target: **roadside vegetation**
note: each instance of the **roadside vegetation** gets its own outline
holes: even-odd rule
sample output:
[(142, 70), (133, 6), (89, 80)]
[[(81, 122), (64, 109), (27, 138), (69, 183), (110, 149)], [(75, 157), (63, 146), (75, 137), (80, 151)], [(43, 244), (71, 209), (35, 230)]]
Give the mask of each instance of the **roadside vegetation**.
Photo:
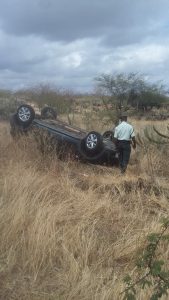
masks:
[(95, 78), (95, 89), (93, 94), (78, 94), (73, 92), (73, 91), (55, 87), (48, 84), (42, 84), (22, 90), (15, 91), (15, 92), (0, 90), (0, 119), (7, 119), (10, 113), (13, 113), (18, 105), (25, 102), (31, 104), (36, 108), (38, 113), (46, 105), (55, 108), (59, 116), (64, 118), (68, 123), (77, 125), (79, 123), (78, 116), (80, 120), (83, 117), (83, 125), (90, 127), (90, 122), (92, 126), (99, 118), (104, 125), (116, 124), (119, 116), (122, 111), (127, 111), (129, 115), (137, 119), (141, 118), (149, 120), (167, 120), (169, 117), (169, 101), (167, 88), (159, 82), (151, 84), (143, 75), (135, 73), (123, 74), (107, 74), (105, 73)]
[[(159, 299), (168, 299), (168, 290), (169, 250), (168, 246), (169, 192), (168, 180), (169, 172), (169, 131), (168, 127), (169, 122), (167, 118), (152, 118), (154, 111), (159, 115), (168, 113), (167, 100), (165, 94), (159, 108), (155, 106), (144, 109), (123, 103), (120, 109), (127, 109), (132, 123), (136, 129), (138, 147), (132, 154), (129, 166), (126, 175), (121, 176), (117, 168), (79, 163), (70, 159), (68, 154), (63, 161), (58, 159), (56, 153), (47, 151), (42, 154), (38, 149), (37, 144), (30, 134), (27, 138), (22, 137), (17, 141), (13, 140), (9, 133), (9, 125), (6, 120), (9, 113), (22, 101), (31, 102), (40, 109), (43, 105), (38, 102), (43, 98), (43, 103), (57, 107), (54, 90), (48, 87), (47, 92), (45, 87), (46, 96), (42, 98), (41, 89), (30, 95), (30, 91), (24, 91), (16, 93), (0, 94), (0, 103), (16, 104), (7, 113), (6, 118), (1, 112), (0, 133), (0, 234), (1, 238), (0, 249), (0, 299), (45, 300), (63, 299), (74, 300), (107, 300), (136, 299), (140, 300)], [(65, 97), (58, 96), (60, 103), (66, 108), (60, 110), (60, 118), (84, 128), (97, 130), (101, 132), (111, 129), (113, 121), (108, 113), (109, 105), (116, 106), (119, 98), (114, 95), (104, 95), (99, 86), (99, 93), (92, 95), (76, 95), (59, 92)], [(133, 111), (138, 111), (144, 115), (133, 115)], [(66, 110), (67, 100), (72, 105)], [(119, 105), (114, 116), (119, 110)], [(116, 104), (112, 101), (116, 98)]]

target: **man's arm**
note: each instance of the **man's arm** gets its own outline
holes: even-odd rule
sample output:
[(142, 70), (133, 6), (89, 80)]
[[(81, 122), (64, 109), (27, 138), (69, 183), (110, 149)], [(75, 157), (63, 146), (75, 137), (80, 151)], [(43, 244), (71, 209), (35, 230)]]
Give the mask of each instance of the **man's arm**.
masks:
[(133, 149), (136, 149), (136, 144), (135, 133), (133, 127), (132, 128), (131, 137), (132, 141), (132, 145)]
[(134, 135), (132, 138), (132, 145), (133, 149), (136, 149), (136, 140)]
[(114, 143), (117, 145), (118, 138), (117, 127), (115, 127), (113, 139)]

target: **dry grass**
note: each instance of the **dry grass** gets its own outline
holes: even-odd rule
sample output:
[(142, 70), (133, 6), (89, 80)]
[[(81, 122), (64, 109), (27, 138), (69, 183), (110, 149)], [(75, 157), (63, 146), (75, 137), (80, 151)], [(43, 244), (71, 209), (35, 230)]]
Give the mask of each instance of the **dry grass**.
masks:
[[(85, 165), (69, 161), (63, 162), (52, 156), (41, 157), (32, 138), (22, 139), (16, 144), (9, 136), (8, 127), (5, 123), (0, 126), (0, 234), (1, 238), (0, 249), (0, 299), (45, 300), (59, 299), (76, 300), (102, 300), (123, 299), (119, 295), (123, 288), (123, 278), (126, 273), (133, 272), (135, 267), (134, 262), (138, 250), (144, 247), (146, 235), (151, 232), (157, 232), (160, 227), (159, 222), (160, 216), (169, 214), (169, 189), (167, 185), (168, 167), (167, 155), (162, 159), (156, 149), (152, 149), (151, 156), (153, 163), (151, 171), (147, 161), (146, 154), (139, 150), (132, 155), (131, 162), (127, 174), (123, 177), (119, 176), (119, 171), (116, 169), (98, 166)], [(149, 299), (148, 293), (144, 291), (138, 291), (138, 299)], [(165, 258), (169, 259), (169, 249), (165, 253)]]

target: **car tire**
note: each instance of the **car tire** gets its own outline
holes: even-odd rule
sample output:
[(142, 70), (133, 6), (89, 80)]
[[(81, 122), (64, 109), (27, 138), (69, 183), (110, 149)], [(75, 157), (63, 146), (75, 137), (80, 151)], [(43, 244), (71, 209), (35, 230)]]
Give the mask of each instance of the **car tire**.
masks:
[(101, 134), (97, 132), (93, 131), (92, 131), (87, 134), (87, 135), (81, 142), (81, 150), (88, 155), (94, 156), (93, 155), (100, 152), (103, 148), (103, 139)]
[(16, 117), (19, 124), (20, 125), (24, 128), (28, 127), (31, 124), (35, 117), (35, 112), (33, 108), (30, 105), (24, 104), (20, 106), (19, 107), (17, 110)]
[(10, 126), (10, 133), (11, 135), (14, 139), (20, 137), (22, 135), (27, 133), (28, 129), (28, 127), (26, 127), (20, 126), (20, 125), (17, 118), (16, 114), (11, 114), (9, 118)]
[(51, 107), (48, 106), (43, 108), (42, 107), (41, 114), (42, 119), (52, 119), (56, 120), (57, 118), (57, 114), (56, 110)]
[(97, 163), (96, 164), (101, 162), (104, 156), (105, 152), (104, 148), (102, 148), (102, 150), (96, 153), (88, 153), (83, 150), (80, 148), (79, 150), (78, 148), (78, 152), (77, 154), (80, 160), (84, 162), (95, 163), (93, 164)]
[(103, 140), (105, 137), (105, 139), (109, 139), (112, 140), (113, 136), (113, 132), (111, 131), (105, 131), (102, 136), (103, 136)]

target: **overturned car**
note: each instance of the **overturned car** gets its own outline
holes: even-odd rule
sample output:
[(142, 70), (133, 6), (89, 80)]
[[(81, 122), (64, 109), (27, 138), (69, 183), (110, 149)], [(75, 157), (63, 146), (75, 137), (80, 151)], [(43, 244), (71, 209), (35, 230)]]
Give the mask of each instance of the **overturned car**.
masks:
[[(43, 134), (47, 134), (49, 138), (48, 141), (52, 146), (56, 146), (57, 151), (61, 152), (64, 147), (64, 153), (74, 152), (76, 158), (87, 162), (94, 163), (104, 163), (112, 165), (118, 164), (118, 155), (117, 151), (116, 146), (112, 139), (112, 131), (106, 131), (103, 135), (96, 131), (86, 132), (86, 131), (74, 126), (72, 126), (62, 121), (57, 119), (57, 113), (50, 107), (46, 107), (42, 110), (41, 115), (36, 115), (34, 110), (32, 106), (26, 104), (22, 104), (17, 110), (15, 114), (11, 115), (10, 119), (11, 133), (12, 136), (17, 138), (21, 134), (26, 134), (32, 131), (35, 137), (42, 136)], [(51, 120), (51, 116), (53, 117)]]

